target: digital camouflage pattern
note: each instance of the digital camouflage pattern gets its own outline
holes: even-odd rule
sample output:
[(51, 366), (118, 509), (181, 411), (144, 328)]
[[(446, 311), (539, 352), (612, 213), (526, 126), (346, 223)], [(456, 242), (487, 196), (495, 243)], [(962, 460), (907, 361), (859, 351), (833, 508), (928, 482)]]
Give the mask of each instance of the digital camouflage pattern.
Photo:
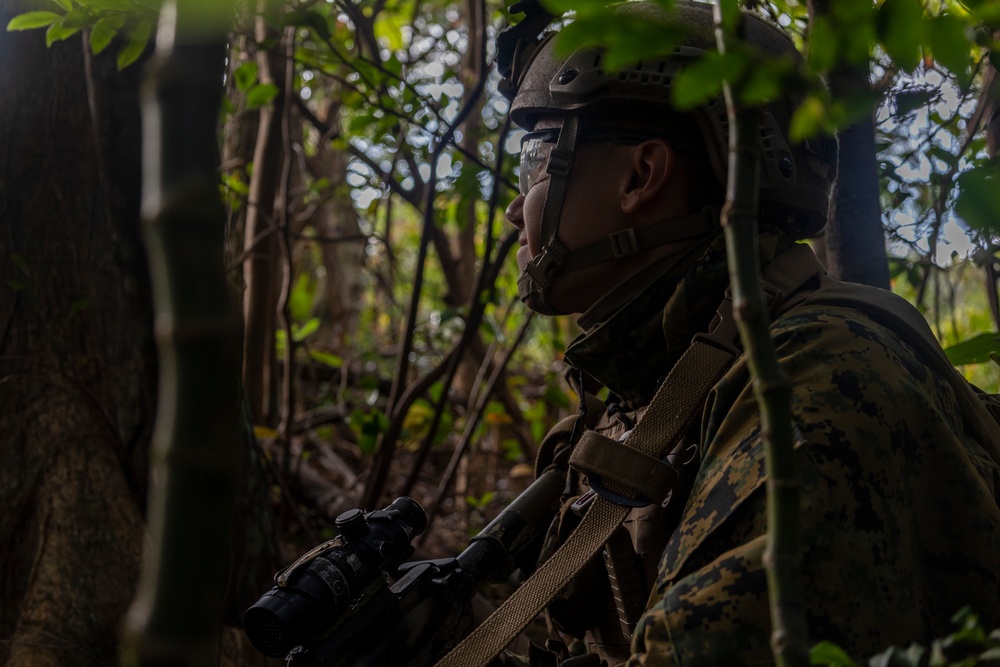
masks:
[[(948, 634), (953, 612), (970, 603), (990, 628), (1000, 622), (1000, 513), (997, 508), (998, 466), (964, 430), (956, 397), (947, 381), (932, 371), (912, 346), (859, 309), (804, 303), (777, 318), (771, 329), (781, 364), (791, 379), (797, 454), (802, 483), (804, 601), (810, 641), (832, 640), (860, 659), (888, 648)], [(608, 588), (591, 573), (552, 605), (554, 627), (573, 635), (588, 623), (590, 648), (612, 662), (659, 667), (772, 663), (766, 578), (761, 561), (766, 535), (764, 457), (757, 410), (746, 362), (741, 357), (714, 388), (696, 430), (689, 435), (700, 460), (685, 504), (666, 509), (657, 520), (665, 541), (646, 611), (639, 620), (628, 651), (605, 640), (614, 634), (608, 615)], [(641, 359), (677, 360), (676, 340), (692, 338), (683, 326), (704, 328), (722, 297), (724, 247), (717, 241), (701, 249), (701, 255), (649, 278), (622, 307), (590, 320), (586, 333), (567, 350), (567, 361), (598, 378), (614, 392), (610, 409), (597, 428), (612, 437), (625, 431), (649, 399), (650, 365)], [(781, 233), (763, 230), (760, 243), (763, 262), (791, 244)], [(630, 532), (642, 558), (643, 530), (633, 524)], [(670, 366), (659, 366), (656, 376), (664, 377)]]

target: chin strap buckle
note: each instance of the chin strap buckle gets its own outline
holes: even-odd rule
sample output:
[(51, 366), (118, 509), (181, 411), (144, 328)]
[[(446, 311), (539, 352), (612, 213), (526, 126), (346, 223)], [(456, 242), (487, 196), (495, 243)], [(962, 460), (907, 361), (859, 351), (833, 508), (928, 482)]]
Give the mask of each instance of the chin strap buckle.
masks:
[(541, 286), (547, 286), (552, 283), (558, 270), (565, 263), (566, 249), (557, 241), (552, 241), (544, 247), (542, 251), (525, 266), (523, 273), (529, 275), (534, 282)]
[(518, 289), (519, 297), (535, 311), (544, 314), (561, 314), (552, 305), (548, 303), (549, 289), (554, 282), (560, 268), (564, 265), (567, 252), (560, 242), (553, 240), (535, 257), (525, 266), (521, 275), (518, 280)]
[(608, 236), (611, 246), (612, 256), (616, 259), (637, 253), (640, 249), (640, 247), (634, 227), (612, 233)]

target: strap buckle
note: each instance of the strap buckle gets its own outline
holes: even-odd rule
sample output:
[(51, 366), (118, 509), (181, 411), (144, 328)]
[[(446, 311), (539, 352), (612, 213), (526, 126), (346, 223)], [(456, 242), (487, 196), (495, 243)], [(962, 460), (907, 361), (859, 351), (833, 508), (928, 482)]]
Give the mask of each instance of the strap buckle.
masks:
[(639, 244), (634, 227), (612, 233), (608, 236), (611, 246), (612, 255), (616, 259), (636, 253), (639, 249)]
[[(590, 487), (588, 494), (591, 492), (605, 499), (625, 507), (638, 508), (645, 507), (652, 504), (652, 501), (638, 494), (632, 499), (610, 491), (603, 487), (603, 476), (587, 472), (587, 482)], [(634, 429), (629, 429), (619, 437), (618, 442), (624, 443), (632, 433)]]
[(560, 246), (555, 243), (550, 243), (544, 247), (542, 251), (525, 266), (524, 273), (528, 274), (539, 285), (548, 285), (558, 269), (565, 261), (565, 253)]
[(636, 508), (647, 507), (654, 502), (640, 495), (631, 499), (611, 491), (603, 487), (603, 477), (595, 474), (589, 474), (586, 479), (591, 490), (599, 496), (614, 503), (625, 507)]
[(705, 343), (726, 351), (737, 357), (743, 353), (739, 331), (735, 317), (731, 292), (728, 288), (725, 296), (710, 324), (707, 332), (696, 334), (691, 343)]
[(571, 167), (573, 151), (554, 147), (550, 152), (546, 172), (551, 175), (562, 177), (567, 177)]

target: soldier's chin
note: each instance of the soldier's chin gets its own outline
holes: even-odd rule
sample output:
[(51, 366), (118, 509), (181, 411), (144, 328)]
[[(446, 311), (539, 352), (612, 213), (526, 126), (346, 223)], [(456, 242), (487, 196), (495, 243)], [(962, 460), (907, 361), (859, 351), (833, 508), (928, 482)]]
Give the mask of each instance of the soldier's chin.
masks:
[(540, 315), (554, 316), (559, 315), (565, 315), (566, 313), (551, 305), (551, 297), (547, 306), (545, 302), (539, 295), (527, 295), (521, 299), (527, 308)]
[(528, 245), (520, 245), (516, 253), (516, 259), (520, 273), (523, 273), (525, 268), (532, 258)]

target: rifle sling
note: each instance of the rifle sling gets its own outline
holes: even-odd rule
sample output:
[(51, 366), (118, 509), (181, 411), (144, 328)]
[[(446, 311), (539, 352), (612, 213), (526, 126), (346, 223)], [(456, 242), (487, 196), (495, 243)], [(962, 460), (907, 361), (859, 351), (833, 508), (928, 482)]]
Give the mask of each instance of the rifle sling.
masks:
[[(632, 508), (597, 495), (593, 499), (580, 523), (561, 546), (496, 610), (477, 628), (437, 663), (437, 667), (483, 667), (518, 635), (572, 579), (608, 540)], [(671, 450), (700, 411), (709, 392), (739, 355), (738, 336), (732, 319), (731, 306), (727, 310), (725, 301), (720, 309), (721, 320), (709, 334), (698, 336), (677, 362), (657, 391), (642, 419), (638, 421), (625, 443), (641, 454), (659, 460)], [(763, 271), (764, 282), (774, 303), (793, 293), (822, 269), (809, 247), (797, 245), (775, 258)], [(604, 489), (625, 498), (639, 494), (614, 479), (604, 483)]]

